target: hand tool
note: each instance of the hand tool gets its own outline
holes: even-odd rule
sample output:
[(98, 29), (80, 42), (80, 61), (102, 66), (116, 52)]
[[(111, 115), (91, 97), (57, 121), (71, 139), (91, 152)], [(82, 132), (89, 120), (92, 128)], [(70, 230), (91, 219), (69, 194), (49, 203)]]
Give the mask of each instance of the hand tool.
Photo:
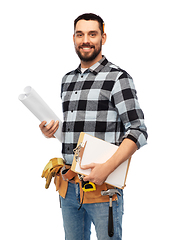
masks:
[(113, 213), (112, 210), (113, 212), (112, 205), (112, 198), (114, 194), (118, 194), (120, 197), (121, 195), (118, 191), (117, 189), (109, 189), (106, 191), (101, 191), (101, 195), (108, 195), (109, 197), (109, 212), (108, 227), (108, 233), (109, 237), (112, 237), (114, 234), (113, 217)]
[(82, 184), (83, 194), (79, 209), (77, 210), (80, 210), (82, 206), (84, 197), (84, 192), (89, 192), (97, 190), (96, 189), (96, 187), (94, 183), (88, 181), (84, 181), (84, 179), (83, 181), (84, 175), (78, 174), (78, 176)]
[(96, 189), (96, 185), (93, 183), (89, 181), (85, 181), (83, 180), (84, 176), (85, 175), (78, 174), (79, 179), (82, 181), (82, 188), (84, 192), (89, 192), (97, 190)]

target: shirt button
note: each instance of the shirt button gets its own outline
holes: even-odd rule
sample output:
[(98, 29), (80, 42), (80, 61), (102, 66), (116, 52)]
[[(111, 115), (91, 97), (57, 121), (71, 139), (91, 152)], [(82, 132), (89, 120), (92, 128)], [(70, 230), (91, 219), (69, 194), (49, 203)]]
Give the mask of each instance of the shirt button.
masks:
[(73, 110), (70, 111), (73, 113)]
[(81, 78), (83, 78), (83, 75), (81, 75)]
[(77, 91), (74, 93), (77, 94)]

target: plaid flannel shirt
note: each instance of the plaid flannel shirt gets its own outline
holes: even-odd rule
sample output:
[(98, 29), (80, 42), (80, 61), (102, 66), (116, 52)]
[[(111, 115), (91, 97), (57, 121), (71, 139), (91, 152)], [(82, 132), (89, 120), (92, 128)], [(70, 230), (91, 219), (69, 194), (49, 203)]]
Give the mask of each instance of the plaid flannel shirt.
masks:
[(82, 73), (81, 72), (80, 66), (75, 70), (68, 73), (63, 77), (61, 93), (63, 112), (64, 119), (63, 126), (63, 133), (62, 154), (67, 164), (72, 164), (73, 158), (73, 150), (77, 144), (80, 132), (84, 132), (111, 143), (118, 145), (126, 138), (128, 138), (135, 142), (139, 148), (146, 144), (147, 132), (144, 122), (144, 115), (139, 105), (134, 84), (132, 79), (128, 73), (110, 62), (103, 56), (101, 60)]

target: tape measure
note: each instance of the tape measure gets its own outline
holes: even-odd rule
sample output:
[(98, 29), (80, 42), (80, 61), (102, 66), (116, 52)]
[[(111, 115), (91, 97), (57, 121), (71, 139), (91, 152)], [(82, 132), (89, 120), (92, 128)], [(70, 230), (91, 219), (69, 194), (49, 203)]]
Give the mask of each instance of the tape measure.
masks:
[(94, 183), (87, 181), (83, 181), (82, 179), (82, 188), (84, 192), (89, 192), (97, 190), (96, 189), (96, 187)]
[(85, 175), (78, 174), (78, 176), (82, 183), (82, 188), (84, 192), (86, 192), (95, 191), (96, 189), (96, 188), (95, 184), (89, 181), (85, 181), (83, 180), (84, 176)]
[(89, 181), (85, 181), (83, 180), (84, 176), (80, 174), (78, 174), (78, 176), (82, 183), (83, 195), (82, 200), (80, 204), (80, 207), (77, 209), (80, 210), (81, 209), (83, 202), (84, 196), (84, 192), (89, 192), (97, 190), (96, 189), (96, 188), (95, 184)]

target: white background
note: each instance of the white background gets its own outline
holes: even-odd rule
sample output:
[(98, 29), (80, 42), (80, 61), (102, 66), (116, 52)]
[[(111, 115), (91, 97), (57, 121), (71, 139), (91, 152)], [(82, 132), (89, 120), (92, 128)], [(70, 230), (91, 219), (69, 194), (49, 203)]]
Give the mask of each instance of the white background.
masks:
[[(105, 21), (105, 30), (108, 36), (107, 42), (103, 48), (103, 53), (110, 61), (124, 69), (133, 77), (137, 91), (140, 104), (144, 112), (149, 135), (148, 144), (140, 150), (133, 156), (127, 182), (127, 186), (124, 191), (124, 203), (123, 240), (162, 239), (169, 239), (167, 218), (169, 213), (168, 204), (168, 132), (168, 84), (169, 42), (168, 25), (169, 21), (167, 1), (145, 0), (140, 1), (128, 0), (87, 1), (21, 0), (5, 0), (0, 2), (0, 77), (1, 89), (0, 93), (1, 115), (1, 147), (0, 156), (1, 166), (0, 181), (1, 185), (0, 210), (0, 234), (2, 240), (19, 239), (64, 239), (61, 213), (58, 198), (53, 182), (48, 190), (45, 189), (45, 180), (41, 178), (42, 170), (50, 158), (61, 156), (61, 145), (57, 140), (44, 138), (39, 129), (39, 122), (25, 107), (18, 99), (18, 95), (22, 92), (24, 87), (28, 85), (32, 86), (50, 106), (61, 119), (62, 117), (60, 94), (60, 85), (62, 76), (78, 66), (79, 60), (75, 53), (72, 39), (73, 31), (73, 22), (76, 17), (85, 12), (93, 12), (100, 15)], [(92, 228), (92, 240), (96, 239), (93, 226)]]

